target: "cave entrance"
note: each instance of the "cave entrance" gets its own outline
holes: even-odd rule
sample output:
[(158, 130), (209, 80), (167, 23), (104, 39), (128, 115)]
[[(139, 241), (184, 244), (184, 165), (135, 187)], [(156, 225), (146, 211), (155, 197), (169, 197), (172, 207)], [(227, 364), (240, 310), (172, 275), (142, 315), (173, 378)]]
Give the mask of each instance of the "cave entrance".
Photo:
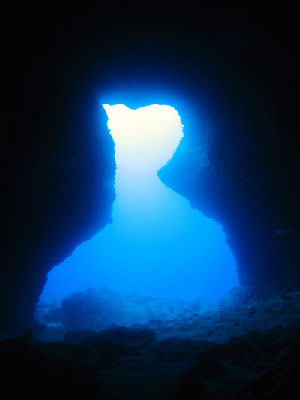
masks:
[(157, 172), (172, 156), (183, 136), (183, 126), (178, 112), (171, 106), (154, 104), (134, 110), (120, 104), (111, 106), (104, 105), (108, 118), (108, 127), (115, 142), (116, 170), (115, 184), (116, 198), (113, 207), (112, 222), (90, 240), (78, 247), (71, 256), (49, 273), (47, 283), (41, 296), (40, 301), (60, 300), (73, 293), (91, 288), (105, 287), (122, 295), (133, 293), (161, 298), (190, 300), (199, 297), (208, 302), (213, 302), (225, 296), (239, 282), (234, 258), (226, 242), (226, 238), (221, 225), (191, 207), (187, 200), (163, 184), (157, 176)]

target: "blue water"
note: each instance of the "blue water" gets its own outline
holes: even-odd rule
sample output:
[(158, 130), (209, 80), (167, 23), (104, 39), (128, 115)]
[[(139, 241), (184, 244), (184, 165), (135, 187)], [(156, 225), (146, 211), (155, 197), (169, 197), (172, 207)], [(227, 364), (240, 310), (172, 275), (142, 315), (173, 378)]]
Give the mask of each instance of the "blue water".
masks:
[(206, 217), (200, 212), (191, 208), (187, 200), (164, 185), (157, 176), (157, 170), (171, 158), (183, 135), (183, 129), (180, 118), (176, 110), (168, 106), (153, 105), (142, 109), (131, 110), (124, 106), (105, 106), (109, 119), (108, 125), (115, 142), (117, 167), (115, 184), (116, 198), (113, 207), (112, 222), (90, 240), (77, 247), (70, 257), (50, 271), (40, 301), (60, 300), (71, 293), (93, 287), (106, 287), (120, 294), (135, 293), (173, 299), (202, 297), (205, 301), (214, 301), (226, 295), (231, 288), (239, 284), (234, 257), (226, 242), (226, 237), (221, 225)]

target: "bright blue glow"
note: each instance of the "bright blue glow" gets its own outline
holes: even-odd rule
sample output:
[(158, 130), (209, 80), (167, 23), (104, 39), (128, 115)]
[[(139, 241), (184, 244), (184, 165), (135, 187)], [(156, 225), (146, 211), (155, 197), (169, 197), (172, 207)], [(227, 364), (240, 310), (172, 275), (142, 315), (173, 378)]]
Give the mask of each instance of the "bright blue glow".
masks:
[(175, 109), (166, 105), (153, 105), (133, 110), (121, 104), (110, 106), (105, 104), (104, 107), (109, 118), (108, 125), (112, 136), (116, 145), (116, 153), (115, 158), (118, 169), (134, 175), (138, 174), (155, 175), (158, 169), (162, 167), (172, 156), (183, 136), (181, 121), (179, 116)]
[(103, 105), (109, 118), (108, 126), (115, 142), (116, 160), (117, 167), (115, 185), (116, 195), (112, 215), (113, 222), (91, 239), (77, 248), (70, 257), (51, 270), (40, 301), (58, 300), (74, 292), (92, 287), (106, 287), (121, 294), (136, 292), (141, 294), (173, 299), (202, 297), (205, 301), (214, 301), (226, 295), (231, 288), (239, 284), (234, 258), (226, 242), (226, 238), (221, 226), (198, 211), (191, 208), (187, 200), (163, 184), (157, 176), (157, 172), (172, 156), (183, 136), (183, 126), (178, 112), (172, 107), (165, 105), (153, 105), (133, 110), (121, 104), (111, 106)]

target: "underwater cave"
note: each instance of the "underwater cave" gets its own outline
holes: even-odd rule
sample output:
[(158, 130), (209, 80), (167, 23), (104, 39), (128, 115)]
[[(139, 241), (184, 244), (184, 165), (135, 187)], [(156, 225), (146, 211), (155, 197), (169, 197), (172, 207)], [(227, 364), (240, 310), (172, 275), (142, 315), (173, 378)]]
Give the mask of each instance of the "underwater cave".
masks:
[(2, 391), (12, 398), (29, 397), (33, 399), (86, 400), (299, 399), (300, 341), (300, 217), (299, 152), (300, 60), (297, 4), (265, 3), (204, 0), (194, 4), (173, 2), (127, 3), (112, 0), (93, 4), (54, 5), (5, 3), (2, 8), (2, 40), (1, 169), (0, 220), (1, 224), (0, 281), (0, 358)]
[[(99, 302), (102, 294), (111, 291), (113, 302), (117, 294), (122, 302), (122, 296), (138, 296), (140, 302), (144, 301), (145, 305), (136, 316), (129, 319), (130, 324), (162, 317), (158, 302), (176, 301), (193, 301), (199, 304), (198, 308), (220, 301), (234, 287), (238, 286), (239, 282), (234, 258), (228, 245), (222, 227), (212, 219), (204, 216), (200, 211), (193, 209), (185, 198), (169, 188), (160, 180), (157, 173), (172, 157), (184, 135), (184, 127), (177, 111), (171, 106), (154, 104), (136, 109), (131, 109), (122, 104), (111, 105), (103, 104), (108, 117), (108, 127), (115, 144), (115, 159), (116, 163), (115, 190), (116, 196), (112, 210), (112, 222), (92, 238), (82, 244), (61, 264), (55, 267), (49, 272), (46, 284), (40, 297), (37, 313), (41, 322), (45, 322), (38, 311), (51, 306), (51, 302), (60, 303), (69, 296), (89, 293), (91, 298), (92, 288)], [(106, 324), (127, 320), (121, 313), (128, 313), (124, 304), (124, 309), (115, 310), (116, 318), (106, 319)], [(112, 306), (106, 297), (106, 303), (99, 304), (99, 316)], [(156, 300), (156, 311), (145, 299), (150, 297)], [(172, 319), (174, 315), (165, 313), (164, 319)], [(90, 318), (95, 321), (94, 309)]]

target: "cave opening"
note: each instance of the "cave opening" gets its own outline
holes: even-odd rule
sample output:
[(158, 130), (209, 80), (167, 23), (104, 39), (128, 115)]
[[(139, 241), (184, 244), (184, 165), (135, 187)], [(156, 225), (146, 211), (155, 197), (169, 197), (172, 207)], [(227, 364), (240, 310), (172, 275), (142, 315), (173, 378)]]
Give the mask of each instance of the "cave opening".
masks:
[[(47, 277), (47, 281), (39, 300), (39, 305), (66, 302), (72, 298), (71, 306), (74, 320), (74, 311), (80, 302), (85, 302), (97, 309), (100, 300), (102, 308), (108, 309), (113, 322), (124, 324), (147, 322), (144, 308), (149, 312), (150, 307), (149, 320), (161, 315), (162, 300), (178, 305), (178, 302), (201, 302), (201, 304), (212, 304), (226, 296), (231, 289), (239, 284), (236, 265), (221, 225), (191, 207), (185, 198), (166, 186), (158, 176), (158, 172), (172, 157), (184, 135), (183, 125), (178, 110), (168, 105), (152, 104), (148, 106), (132, 109), (123, 104), (103, 104), (108, 118), (108, 127), (115, 144), (115, 158), (116, 164), (115, 187), (116, 196), (112, 211), (112, 222), (91, 239), (78, 247), (69, 258), (51, 270)], [(125, 302), (127, 308), (135, 312), (125, 319), (113, 314)], [(72, 328), (83, 328), (80, 323)], [(153, 306), (153, 298), (159, 301)], [(140, 313), (135, 311), (140, 307)]]

